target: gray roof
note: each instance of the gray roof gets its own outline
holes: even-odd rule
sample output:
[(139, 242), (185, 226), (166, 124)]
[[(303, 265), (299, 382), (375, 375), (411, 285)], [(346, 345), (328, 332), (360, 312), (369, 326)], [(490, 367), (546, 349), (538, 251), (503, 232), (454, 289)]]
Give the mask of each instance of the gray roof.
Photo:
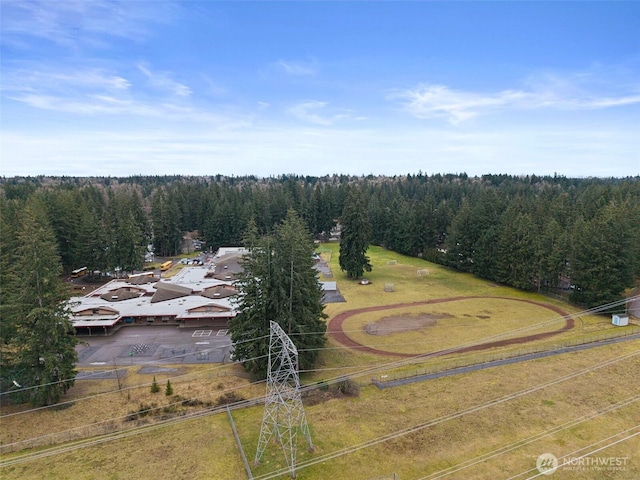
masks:
[(237, 295), (238, 291), (234, 287), (226, 285), (217, 285), (219, 286), (210, 287), (201, 292), (202, 296), (213, 299), (231, 297), (229, 296)]
[(152, 298), (150, 303), (160, 302), (188, 296), (194, 291), (191, 288), (179, 285), (162, 282), (157, 282), (156, 287), (157, 289)]
[(132, 291), (126, 288), (120, 288), (116, 290), (104, 293), (99, 297), (110, 302), (114, 302), (132, 299), (133, 298), (138, 298), (141, 294), (137, 292)]
[(157, 277), (141, 276), (137, 276), (135, 277), (131, 277), (126, 280), (127, 282), (132, 284), (135, 285), (141, 285), (149, 283), (154, 283), (158, 281), (160, 279)]
[[(147, 283), (134, 287), (125, 279), (115, 279), (83, 297), (75, 298), (70, 303), (72, 314), (71, 320), (75, 326), (89, 326), (112, 325), (122, 318), (133, 317), (169, 317), (189, 319), (217, 317), (226, 318), (236, 316), (232, 297), (208, 297), (216, 292), (229, 293), (235, 290), (230, 283), (206, 277), (207, 268), (194, 266), (182, 269), (179, 273), (170, 279), (163, 279), (155, 283)], [(128, 299), (119, 299), (117, 303), (110, 301), (116, 293), (127, 289), (135, 289), (145, 293)], [(193, 310), (208, 305), (221, 307), (224, 311), (216, 312), (197, 312)], [(104, 314), (82, 315), (82, 313), (96, 309), (113, 311), (113, 314)]]

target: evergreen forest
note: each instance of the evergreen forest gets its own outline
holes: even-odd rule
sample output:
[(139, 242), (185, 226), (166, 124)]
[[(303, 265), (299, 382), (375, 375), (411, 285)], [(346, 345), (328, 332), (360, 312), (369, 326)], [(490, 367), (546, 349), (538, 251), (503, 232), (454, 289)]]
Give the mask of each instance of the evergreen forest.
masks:
[(0, 179), (0, 196), (3, 267), (14, 261), (18, 239), (12, 235), (29, 201), (37, 198), (44, 207), (64, 272), (86, 266), (91, 271), (141, 271), (149, 243), (158, 257), (178, 255), (185, 232), (195, 232), (207, 251), (215, 251), (219, 246), (240, 246), (249, 225), (263, 236), (286, 218), (288, 210), (293, 208), (318, 240), (327, 240), (340, 222), (346, 199), (357, 192), (370, 244), (382, 246), (397, 252), (425, 259), (496, 282), (525, 290), (566, 294), (573, 303), (589, 307), (616, 301), (636, 287), (640, 276), (640, 177), (620, 178), (568, 178), (560, 176), (529, 176), (489, 175), (470, 177), (465, 174), (431, 175), (421, 173), (394, 177), (330, 175), (322, 177), (287, 175), (266, 178), (213, 176), (207, 177), (172, 176), (94, 177), (17, 177)]

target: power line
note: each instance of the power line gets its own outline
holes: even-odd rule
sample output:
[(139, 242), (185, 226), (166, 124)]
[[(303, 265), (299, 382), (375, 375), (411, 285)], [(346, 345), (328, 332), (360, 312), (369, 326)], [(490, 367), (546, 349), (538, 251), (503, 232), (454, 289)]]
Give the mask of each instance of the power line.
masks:
[(499, 456), (570, 428), (616, 410), (632, 404), (640, 400), (640, 394), (627, 398), (609, 406), (587, 415), (582, 416), (565, 423), (529, 437), (503, 446), (497, 449), (492, 451), (465, 461), (440, 471), (432, 473), (416, 480), (436, 480), (478, 464)]
[[(398, 366), (407, 363), (407, 359), (394, 362), (392, 362), (369, 368), (356, 372), (351, 375), (359, 376), (378, 371), (394, 366)], [(332, 379), (322, 381), (325, 385), (338, 382), (344, 380), (345, 376), (339, 376)], [(77, 427), (71, 430), (77, 430), (83, 428), (85, 428), (105, 422), (109, 420), (104, 420), (106, 421), (97, 422), (93, 424), (87, 424)], [(35, 437), (18, 443), (24, 443), (48, 436), (50, 435), (45, 435), (47, 436)], [(302, 390), (311, 390), (318, 387), (316, 385), (312, 385), (307, 387), (303, 387)], [(422, 354), (412, 358), (408, 361), (415, 361), (415, 358), (421, 359), (426, 355)], [(607, 308), (608, 306), (597, 307), (588, 311), (595, 311), (599, 310), (603, 308)], [(237, 387), (238, 388), (244, 388), (261, 382), (253, 382), (245, 386)], [(69, 431), (63, 431), (61, 432), (57, 432), (51, 435), (60, 435)], [(9, 416), (23, 413), (27, 412), (19, 412), (15, 414), (10, 414), (6, 416)], [(152, 364), (158, 361), (153, 361), (151, 362), (147, 362), (147, 364)], [(214, 368), (222, 368), (229, 365), (221, 366)], [(139, 388), (139, 386), (129, 387), (132, 388)], [(122, 417), (116, 417), (115, 419), (124, 418)], [(457, 348), (464, 348), (465, 345), (462, 346)], [(247, 341), (251, 341), (254, 339), (246, 340)], [(117, 393), (115, 392), (106, 392), (109, 393)], [(94, 396), (102, 395), (103, 394), (98, 394)], [(34, 409), (30, 411), (38, 410), (39, 409)], [(455, 351), (455, 348), (450, 350)], [(617, 301), (612, 303), (618, 303)], [(257, 337), (260, 338), (265, 338), (263, 337)]]
[[(625, 303), (640, 297), (640, 295), (595, 307), (579, 312), (558, 317), (547, 321), (482, 338), (478, 340), (469, 342), (453, 347), (442, 352), (433, 352), (421, 354), (416, 354), (414, 358), (419, 358), (432, 355), (436, 353), (443, 354), (449, 354), (461, 349), (473, 346), (481, 345), (487, 341), (494, 340), (526, 331), (533, 330), (569, 319), (600, 312)], [(64, 379), (56, 381), (29, 387), (24, 387), (4, 392), (0, 392), (0, 396), (22, 392), (50, 385), (71, 381), (72, 379)], [(165, 364), (169, 358), (181, 358), (188, 354), (178, 354), (171, 357), (136, 364), (139, 366), (146, 366), (160, 363)], [(318, 351), (336, 349), (353, 349), (348, 346), (343, 346), (339, 347), (321, 347), (313, 349), (300, 349), (299, 352), (312, 351)], [(324, 335), (331, 332), (326, 331), (324, 332), (305, 332), (293, 333), (289, 336), (310, 335)], [(263, 336), (248, 339), (237, 342), (235, 344), (246, 343), (268, 338), (268, 334)], [(228, 347), (230, 345), (223, 345), (206, 349), (201, 351), (206, 352), (211, 352), (219, 349)], [(359, 332), (362, 330), (359, 329), (355, 330), (342, 330), (346, 333), (353, 332)], [(262, 358), (266, 358), (266, 355), (254, 357), (251, 360)], [(57, 405), (38, 407), (41, 408), (51, 408)], [(104, 374), (105, 370), (99, 373)], [(406, 345), (406, 341), (401, 344)], [(384, 344), (386, 347), (390, 344)], [(106, 370), (109, 372), (114, 370)]]
[[(379, 365), (375, 366), (353, 373), (348, 376), (361, 376), (366, 374), (370, 374), (385, 370), (395, 366), (395, 367), (414, 362), (417, 359), (422, 359), (425, 355), (421, 354), (411, 358)], [(94, 425), (98, 425), (107, 422), (108, 420), (82, 425), (70, 430), (79, 430)], [(340, 376), (330, 380), (324, 380), (323, 383), (328, 384), (343, 380), (346, 376)], [(22, 414), (41, 409), (51, 407), (42, 407), (7, 415), (5, 417)], [(98, 396), (118, 392), (114, 391), (95, 395), (90, 397), (84, 397), (84, 399), (94, 398)], [(128, 387), (128, 389), (141, 388), (141, 386), (150, 385), (148, 384), (142, 384), (132, 387)], [(68, 431), (62, 431), (60, 432), (56, 432), (46, 436), (60, 435)], [(313, 389), (313, 384), (308, 388), (303, 386), (303, 391)], [(35, 440), (31, 438), (17, 443), (24, 443)], [(117, 417), (110, 420), (114, 420), (126, 418), (126, 416), (122, 417)], [(228, 365), (214, 367), (212, 370), (219, 368), (223, 368)], [(72, 403), (83, 399), (76, 399), (76, 400), (64, 403)], [(600, 307), (590, 310), (598, 310), (606, 307)], [(246, 387), (256, 384), (252, 382), (246, 386)], [(147, 362), (147, 364), (155, 363), (158, 361)], [(464, 344), (463, 346), (457, 348), (464, 348)], [(191, 374), (185, 374), (186, 377)], [(245, 386), (241, 386), (240, 388), (245, 388)], [(451, 351), (455, 351), (455, 349), (451, 349)], [(35, 437), (36, 439), (40, 437)]]
[[(462, 411), (389, 433), (361, 443), (356, 445), (322, 455), (298, 464), (298, 468), (301, 469), (367, 448), (409, 434), (414, 433), (429, 427), (492, 407), (514, 399), (580, 376), (630, 358), (640, 355), (640, 351), (610, 360), (568, 375), (563, 376), (547, 382), (477, 405), (468, 408)], [(257, 480), (264, 480), (276, 477), (287, 472), (279, 469), (258, 477), (253, 477)]]
[[(629, 439), (634, 437), (640, 435), (640, 431), (609, 443), (601, 447), (587, 453), (585, 453), (577, 457), (571, 457), (574, 455), (586, 449), (602, 443), (618, 436), (634, 430), (640, 429), (640, 425), (635, 426), (624, 430), (606, 438), (598, 441), (567, 454), (557, 458), (559, 460), (563, 460), (569, 458), (578, 460), (586, 457)], [(536, 468), (527, 470), (509, 478), (508, 480), (512, 480), (526, 474), (533, 472), (537, 470), (538, 473), (525, 479), (529, 480), (545, 475)], [(558, 466), (564, 466), (564, 463)]]
[[(470, 407), (460, 412), (406, 428), (362, 443), (358, 445), (342, 449), (298, 464), (298, 468), (303, 468), (344, 455), (421, 430), (428, 427), (494, 406), (519, 397), (565, 381), (593, 371), (639, 355), (640, 352), (635, 352), (601, 363), (578, 372), (567, 375), (533, 387), (486, 402), (482, 404)], [(226, 405), (193, 413), (182, 417), (166, 420), (155, 424), (136, 427), (128, 430), (105, 435), (96, 439), (84, 440), (58, 447), (54, 447), (42, 451), (16, 456), (4, 462), (0, 462), (0, 467), (4, 467), (66, 452), (123, 438), (153, 430), (210, 414), (226, 412)], [(233, 403), (232, 408), (244, 408), (248, 406), (253, 406), (262, 401), (263, 397)], [(257, 480), (271, 478), (287, 473), (287, 469), (283, 471), (277, 470), (259, 477), (253, 477)]]

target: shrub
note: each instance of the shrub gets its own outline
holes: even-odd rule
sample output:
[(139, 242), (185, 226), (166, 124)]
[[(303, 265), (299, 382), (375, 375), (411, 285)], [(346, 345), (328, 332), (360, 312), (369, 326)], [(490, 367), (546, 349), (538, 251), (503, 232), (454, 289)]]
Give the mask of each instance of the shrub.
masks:
[(221, 406), (243, 401), (244, 399), (245, 398), (233, 392), (227, 392), (216, 400), (216, 406)]
[(354, 380), (350, 379), (346, 379), (341, 381), (337, 384), (337, 388), (343, 395), (356, 397), (359, 396), (360, 391), (360, 387)]

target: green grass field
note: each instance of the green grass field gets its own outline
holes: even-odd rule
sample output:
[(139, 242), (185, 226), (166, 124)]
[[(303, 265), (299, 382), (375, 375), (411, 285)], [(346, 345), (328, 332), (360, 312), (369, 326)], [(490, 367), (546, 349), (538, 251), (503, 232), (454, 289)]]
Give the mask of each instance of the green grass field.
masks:
[[(549, 479), (640, 479), (640, 435), (624, 438), (640, 432), (640, 408), (634, 397), (640, 398), (640, 341), (634, 341), (382, 390), (370, 385), (366, 375), (359, 374), (360, 396), (328, 396), (305, 407), (316, 451), (309, 453), (300, 442), (298, 479), (370, 479), (394, 473), (402, 480), (445, 478), (465, 479), (528, 478), (537, 474), (536, 459), (543, 452), (576, 457), (603, 448), (590, 457), (627, 459), (623, 470), (559, 469)], [(192, 419), (187, 417), (229, 393), (248, 400), (264, 394), (264, 384), (250, 385), (237, 366), (202, 366), (182, 367), (171, 376), (156, 375), (162, 387), (170, 377), (175, 397), (149, 393), (150, 376), (138, 374), (135, 366), (125, 378), (124, 391), (118, 391), (114, 381), (81, 381), (69, 392), (67, 408), (45, 409), (19, 415), (20, 407), (4, 407), (0, 437), (4, 450), (1, 461), (25, 460), (0, 467), (2, 479), (247, 479), (225, 412)], [(580, 310), (537, 294), (521, 292), (374, 247), (369, 252), (375, 270), (366, 276), (372, 284), (364, 286), (345, 278), (337, 268), (338, 253), (336, 245), (322, 245), (346, 302), (326, 306), (330, 318), (344, 311), (375, 305), (389, 305), (466, 295), (497, 297), (401, 308), (351, 317), (345, 329), (358, 342), (397, 352), (415, 353), (450, 347), (555, 318), (551, 310), (503, 298), (531, 300), (560, 307), (574, 314)], [(302, 383), (330, 379), (376, 366), (394, 371), (396, 358), (353, 351), (330, 339), (317, 361), (317, 371), (304, 373)], [(436, 325), (384, 335), (369, 335), (362, 330), (365, 324), (399, 316), (439, 315)], [(263, 408), (255, 407), (232, 411), (246, 455), (254, 460)], [(612, 331), (609, 318), (593, 315), (579, 316), (574, 329), (559, 335), (562, 340)], [(255, 478), (289, 478), (273, 474), (286, 465), (279, 445), (271, 444), (258, 467), (252, 467)], [(132, 429), (129, 437), (91, 437), (98, 425), (104, 426), (105, 433)], [(27, 440), (41, 442), (38, 448), (9, 452), (7, 445)], [(127, 415), (155, 403), (154, 414), (127, 421)], [(174, 408), (175, 398), (191, 400), (196, 406)], [(60, 441), (76, 434), (81, 448)], [(395, 292), (384, 292), (384, 284), (394, 283)], [(429, 269), (429, 275), (417, 277), (417, 269)], [(627, 398), (627, 405), (615, 404)]]

